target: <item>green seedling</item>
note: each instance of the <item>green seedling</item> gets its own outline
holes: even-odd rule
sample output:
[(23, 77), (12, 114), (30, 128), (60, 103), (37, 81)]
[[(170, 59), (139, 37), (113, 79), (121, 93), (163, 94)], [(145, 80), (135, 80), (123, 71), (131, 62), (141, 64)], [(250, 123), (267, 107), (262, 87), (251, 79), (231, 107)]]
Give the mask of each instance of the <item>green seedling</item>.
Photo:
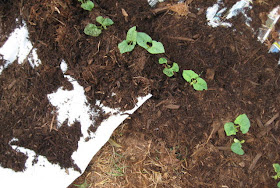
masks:
[(249, 131), (250, 125), (250, 121), (247, 116), (246, 114), (242, 114), (240, 115), (235, 119), (234, 123), (230, 122), (229, 122), (224, 125), (224, 129), (226, 133), (227, 136), (236, 135), (236, 134), (238, 131), (237, 127), (238, 129), (239, 127), (241, 131), (244, 135), (245, 134)]
[(94, 3), (92, 1), (88, 0), (79, 0), (77, 1), (81, 2), (81, 8), (85, 9), (83, 10), (91, 11), (94, 7)]
[(163, 53), (165, 52), (163, 44), (160, 42), (154, 41), (148, 34), (141, 32), (137, 32), (136, 30), (136, 26), (130, 28), (127, 33), (126, 40), (125, 40), (120, 43), (119, 43), (118, 47), (121, 53), (129, 52), (133, 50), (137, 44), (147, 50), (149, 53), (154, 54), (158, 54)]
[(96, 19), (96, 20), (100, 25), (101, 23), (101, 26), (105, 29), (107, 29), (107, 26), (110, 26), (114, 24), (114, 22), (109, 18), (105, 18), (101, 16), (98, 16)]
[(179, 68), (178, 64), (174, 62), (172, 65), (172, 66), (167, 63), (167, 59), (165, 58), (160, 58), (159, 60), (159, 64), (164, 64), (165, 66), (164, 71), (163, 69), (163, 73), (169, 77), (172, 77), (174, 74), (174, 72), (179, 72)]
[(200, 75), (196, 74), (194, 71), (190, 70), (183, 70), (183, 74), (182, 75), (185, 80), (190, 83), (191, 87), (192, 85), (194, 89), (198, 91), (206, 90), (208, 89), (206, 81), (204, 79), (200, 78)]
[(143, 32), (138, 32), (137, 35), (137, 44), (147, 50), (149, 53), (154, 54), (158, 54), (163, 53), (165, 52), (163, 44), (160, 42), (155, 41), (153, 40), (152, 39), (149, 35)]
[(231, 150), (235, 153), (239, 155), (244, 155), (244, 150), (242, 149), (242, 145), (245, 141), (246, 140), (239, 141), (238, 139), (234, 138), (234, 143), (232, 143), (231, 148)]
[(101, 24), (101, 26), (98, 26), (94, 24), (89, 24), (85, 27), (84, 32), (87, 36), (88, 35), (92, 36), (97, 37), (101, 34), (103, 29), (107, 29), (107, 26), (113, 25), (115, 23), (109, 18), (103, 18), (102, 16), (98, 16), (96, 19), (96, 23), (97, 22)]
[[(276, 164), (273, 164), (274, 172), (275, 170), (276, 174), (277, 175), (273, 176), (271, 177), (274, 178), (276, 180), (280, 178), (280, 165), (278, 163), (274, 163)], [(280, 180), (277, 184), (277, 187), (280, 188)]]
[(137, 35), (136, 26), (135, 26), (131, 28), (130, 28), (127, 33), (126, 40), (125, 40), (118, 44), (118, 47), (120, 51), (120, 53), (124, 53), (132, 51), (135, 47), (137, 39)]

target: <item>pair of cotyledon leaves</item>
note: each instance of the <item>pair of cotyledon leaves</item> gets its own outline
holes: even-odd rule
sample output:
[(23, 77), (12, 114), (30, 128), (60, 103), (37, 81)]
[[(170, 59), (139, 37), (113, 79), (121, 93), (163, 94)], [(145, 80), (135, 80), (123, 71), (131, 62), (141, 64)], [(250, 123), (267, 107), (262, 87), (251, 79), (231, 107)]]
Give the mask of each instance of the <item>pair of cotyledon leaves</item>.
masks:
[(107, 26), (113, 25), (115, 23), (109, 18), (105, 18), (101, 16), (99, 16), (96, 18), (96, 22), (98, 22), (103, 27), (99, 27), (94, 24), (89, 24), (85, 27), (84, 32), (85, 34), (96, 37), (100, 35), (102, 32), (102, 28), (107, 29)]
[[(236, 134), (238, 131), (237, 127), (238, 128), (239, 127), (242, 133), (245, 134), (249, 131), (250, 125), (250, 121), (247, 116), (246, 114), (241, 114), (235, 119), (234, 123), (230, 122), (229, 122), (224, 125), (224, 129), (226, 133), (227, 136), (236, 135)], [(231, 146), (231, 150), (235, 153), (239, 155), (243, 155), (244, 153), (243, 148), (242, 150), (242, 145), (245, 141), (244, 140), (240, 141), (238, 139), (234, 138), (234, 142)]]
[(136, 44), (137, 44), (147, 50), (149, 53), (154, 54), (158, 54), (163, 53), (165, 52), (163, 44), (154, 40), (147, 34), (143, 32), (137, 32), (136, 30), (136, 26), (130, 28), (127, 33), (126, 40), (125, 40), (118, 44), (118, 47), (121, 53), (124, 53), (132, 51), (135, 48)]

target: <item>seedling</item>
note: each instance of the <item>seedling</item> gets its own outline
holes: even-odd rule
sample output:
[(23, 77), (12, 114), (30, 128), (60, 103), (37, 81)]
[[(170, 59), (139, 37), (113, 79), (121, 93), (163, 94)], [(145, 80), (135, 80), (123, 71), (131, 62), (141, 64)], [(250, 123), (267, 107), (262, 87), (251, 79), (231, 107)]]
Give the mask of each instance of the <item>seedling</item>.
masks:
[(115, 23), (109, 18), (103, 18), (102, 16), (98, 16), (96, 19), (97, 22), (101, 24), (101, 26), (98, 26), (94, 24), (91, 24), (91, 23), (86, 26), (84, 30), (84, 33), (88, 35), (96, 37), (100, 35), (101, 34), (103, 29), (107, 29), (107, 26), (113, 25)]
[(91, 11), (94, 7), (94, 3), (92, 1), (88, 0), (79, 0), (77, 1), (81, 2), (81, 8), (83, 8), (85, 10)]
[(245, 134), (249, 131), (250, 125), (250, 121), (247, 116), (246, 114), (242, 114), (240, 115), (235, 119), (234, 123), (230, 122), (229, 122), (224, 125), (224, 129), (226, 133), (227, 136), (236, 135), (236, 134), (238, 131), (237, 127), (238, 129), (239, 127), (241, 131), (244, 135)]
[(231, 148), (231, 150), (235, 153), (239, 155), (244, 155), (244, 150), (242, 149), (242, 145), (245, 141), (246, 140), (239, 141), (238, 139), (234, 138), (234, 143), (232, 143)]
[(137, 35), (136, 26), (135, 26), (131, 28), (130, 28), (127, 33), (126, 40), (125, 40), (118, 44), (118, 47), (120, 51), (120, 53), (124, 53), (132, 51), (135, 47), (137, 39)]
[(179, 68), (178, 64), (174, 62), (172, 65), (172, 66), (167, 63), (167, 59), (165, 58), (160, 58), (159, 60), (159, 64), (164, 64), (165, 66), (164, 71), (163, 69), (163, 73), (169, 77), (172, 77), (174, 74), (174, 72), (179, 72)]
[(110, 26), (114, 24), (114, 22), (109, 18), (105, 18), (101, 16), (98, 16), (96, 19), (96, 20), (100, 25), (101, 23), (101, 25), (106, 31), (108, 25), (109, 26)]
[(183, 74), (182, 74), (184, 79), (188, 82), (189, 82), (191, 86), (193, 86), (194, 89), (199, 91), (206, 90), (208, 89), (206, 81), (204, 79), (200, 78), (200, 75), (196, 74), (194, 71), (190, 70), (183, 70)]
[(160, 42), (154, 41), (148, 34), (141, 32), (137, 32), (136, 30), (136, 26), (130, 28), (127, 33), (126, 40), (122, 41), (118, 46), (120, 53), (124, 53), (132, 51), (135, 48), (136, 44), (137, 44), (147, 50), (149, 53), (154, 54), (158, 54), (163, 53), (165, 52), (163, 44)]
[[(274, 172), (275, 170), (276, 174), (277, 175), (273, 176), (271, 177), (274, 178), (276, 181), (279, 177), (280, 179), (280, 165), (278, 163), (274, 163), (276, 164), (273, 164)], [(280, 180), (277, 184), (277, 187), (280, 188)]]

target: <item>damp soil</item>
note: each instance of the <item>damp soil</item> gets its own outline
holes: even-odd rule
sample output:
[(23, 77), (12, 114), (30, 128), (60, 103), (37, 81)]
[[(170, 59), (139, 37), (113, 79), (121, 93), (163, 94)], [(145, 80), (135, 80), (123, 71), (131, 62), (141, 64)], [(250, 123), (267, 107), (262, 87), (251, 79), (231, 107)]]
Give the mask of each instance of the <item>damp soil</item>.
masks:
[[(172, 184), (162, 182), (158, 187), (221, 187), (225, 184), (229, 187), (275, 187), (276, 183), (270, 176), (274, 175), (272, 164), (279, 162), (279, 151), (280, 133), (279, 122), (280, 86), (278, 61), (279, 55), (266, 53), (275, 38), (275, 33), (263, 44), (257, 41), (256, 32), (265, 20), (267, 13), (278, 4), (278, 0), (268, 1), (256, 1), (248, 14), (252, 19), (251, 28), (246, 25), (243, 16), (239, 16), (230, 21), (234, 24), (232, 28), (213, 28), (207, 25), (205, 14), (207, 7), (212, 6), (217, 1), (187, 1), (188, 3), (177, 6), (177, 1), (168, 1), (153, 8), (149, 7), (146, 0), (96, 1), (96, 7), (90, 12), (82, 10), (78, 1), (44, 0), (21, 1), (0, 1), (1, 9), (1, 42), (3, 43), (16, 24), (7, 24), (8, 20), (13, 20), (17, 17), (26, 21), (30, 34), (30, 38), (42, 62), (38, 68), (32, 69), (27, 62), (21, 65), (14, 64), (5, 69), (0, 77), (0, 100), (1, 140), (0, 166), (23, 172), (26, 158), (25, 154), (12, 149), (12, 144), (34, 150), (38, 155), (46, 156), (49, 161), (65, 168), (76, 166), (70, 157), (77, 148), (77, 143), (81, 136), (79, 121), (69, 127), (66, 122), (61, 128), (57, 128), (55, 109), (49, 102), (46, 95), (55, 91), (62, 85), (71, 90), (60, 69), (60, 64), (63, 58), (68, 64), (67, 74), (72, 76), (85, 88), (88, 101), (94, 107), (97, 99), (104, 105), (125, 110), (133, 108), (139, 97), (150, 93), (154, 96), (126, 121), (130, 126), (124, 132), (124, 137), (143, 135), (140, 140), (151, 140), (155, 151), (160, 144), (166, 149), (175, 148), (176, 164), (181, 164), (173, 171), (168, 172), (168, 177), (174, 177), (176, 183)], [(127, 30), (133, 26), (137, 26), (137, 30), (148, 34), (155, 40), (162, 42), (165, 48), (165, 54), (152, 55), (138, 46), (130, 53), (120, 54), (117, 45), (125, 39)], [(238, 133), (236, 138), (247, 140), (243, 146), (246, 155), (238, 156), (229, 150), (234, 137), (226, 137), (223, 128), (224, 123), (234, 120), (238, 115), (247, 113), (252, 125), (248, 134), (244, 135)], [(95, 18), (100, 15), (109, 17), (115, 22), (97, 38), (87, 36), (82, 32), (87, 23), (95, 23)], [(208, 82), (208, 90), (200, 92), (194, 90), (181, 76), (182, 71), (192, 69)], [(170, 78), (161, 73), (164, 67), (157, 63), (159, 57), (165, 57), (171, 62), (177, 62), (181, 71)], [(154, 172), (165, 173), (163, 169), (152, 165), (148, 168)], [(150, 155), (164, 161), (167, 156), (151, 152)], [(130, 183), (141, 187), (146, 186), (131, 178)], [(237, 1), (229, 0), (227, 4), (232, 5)], [(18, 139), (12, 143), (8, 143), (14, 138)], [(168, 164), (173, 162), (166, 160)]]

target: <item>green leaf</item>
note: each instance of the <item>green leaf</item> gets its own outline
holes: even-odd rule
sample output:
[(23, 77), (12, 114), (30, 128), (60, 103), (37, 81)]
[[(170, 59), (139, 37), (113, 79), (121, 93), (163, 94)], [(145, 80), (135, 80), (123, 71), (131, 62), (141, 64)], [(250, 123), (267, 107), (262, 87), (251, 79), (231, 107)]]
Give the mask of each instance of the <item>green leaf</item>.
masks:
[(159, 64), (167, 64), (167, 59), (165, 58), (160, 58), (159, 60)]
[(274, 171), (277, 173), (274, 177), (273, 175), (274, 179), (276, 179), (280, 178), (280, 165), (278, 163), (274, 163), (273, 165)]
[(179, 72), (179, 68), (178, 64), (174, 62), (171, 68), (173, 71), (174, 72)]
[(236, 134), (238, 131), (235, 126), (234, 124), (235, 123), (229, 122), (224, 125), (224, 129), (225, 131), (227, 136), (236, 135)]
[(85, 27), (84, 32), (87, 36), (88, 35), (96, 37), (100, 35), (102, 31), (101, 32), (101, 28), (100, 30), (95, 24), (89, 24)]
[(128, 30), (126, 38), (127, 42), (131, 42), (135, 43), (134, 46), (136, 45), (137, 37), (137, 35), (136, 26), (133, 27)]
[(94, 3), (91, 1), (89, 0), (81, 4), (81, 7), (85, 10), (91, 11), (94, 7)]
[(96, 21), (102, 25), (104, 29), (107, 29), (107, 26), (113, 25), (115, 23), (109, 18), (103, 18), (102, 16), (98, 16), (96, 19)]
[(120, 51), (120, 53), (124, 53), (129, 52), (133, 50), (136, 44), (136, 43), (127, 44), (129, 43), (125, 40), (123, 41), (122, 42), (118, 44), (118, 47)]
[(101, 17), (103, 16), (98, 16), (97, 18), (96, 16), (96, 21), (102, 25), (103, 25), (103, 23), (105, 19), (106, 18)]
[(137, 35), (137, 44), (145, 49), (151, 48), (150, 47), (147, 43), (152, 43), (152, 38), (147, 34), (142, 32), (138, 32)]
[(241, 114), (243, 115), (239, 115), (235, 120), (234, 123), (239, 125), (240, 127), (241, 132), (244, 134), (246, 134), (249, 130), (250, 126), (250, 122), (246, 114)]
[(153, 41), (152, 42), (152, 46), (147, 49), (148, 52), (152, 54), (156, 54), (165, 53), (164, 47), (162, 43), (161, 42)]
[(172, 77), (174, 74), (173, 70), (170, 68), (164, 68), (163, 73), (169, 77)]
[(199, 78), (196, 79), (196, 81), (193, 85), (194, 89), (198, 91), (207, 90), (208, 89), (207, 84), (205, 80), (199, 77)]
[(244, 152), (242, 148), (242, 141), (241, 143), (238, 139), (234, 139), (234, 143), (232, 143), (231, 148), (231, 150), (235, 153), (239, 155), (244, 155)]
[(277, 185), (278, 188), (280, 188), (280, 182), (278, 182)]
[(192, 79), (195, 79), (199, 77), (200, 76), (193, 71), (191, 70), (183, 70), (183, 74), (182, 72), (183, 77), (187, 82), (191, 83)]

